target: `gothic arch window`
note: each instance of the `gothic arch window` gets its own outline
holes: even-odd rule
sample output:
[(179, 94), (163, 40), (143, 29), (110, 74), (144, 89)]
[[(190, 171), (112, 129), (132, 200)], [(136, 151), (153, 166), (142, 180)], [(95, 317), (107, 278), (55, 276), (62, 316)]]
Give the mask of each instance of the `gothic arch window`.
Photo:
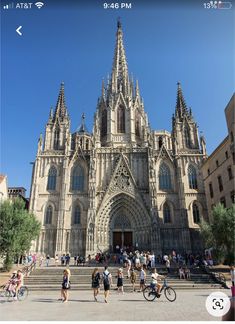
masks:
[(194, 201), (193, 205), (192, 210), (193, 208), (193, 222), (197, 224), (200, 222), (200, 217), (199, 208), (198, 206)]
[(81, 220), (81, 210), (79, 206), (77, 204), (74, 209), (73, 222), (73, 224), (80, 224)]
[(117, 132), (120, 133), (125, 133), (125, 109), (123, 105), (122, 105), (118, 107), (117, 114)]
[(131, 224), (128, 218), (124, 215), (119, 215), (121, 216), (116, 217), (114, 224), (114, 228), (121, 228), (126, 229), (131, 228)]
[(188, 174), (189, 188), (192, 189), (197, 189), (197, 173), (195, 167), (192, 165), (191, 164), (188, 168)]
[(53, 165), (49, 170), (48, 174), (47, 189), (48, 190), (55, 190), (56, 188), (56, 183), (57, 171), (55, 167)]
[(105, 108), (102, 112), (101, 123), (101, 135), (103, 136), (107, 135), (107, 111)]
[(161, 148), (163, 144), (163, 139), (161, 135), (158, 139), (158, 144), (159, 150)]
[(54, 148), (55, 150), (59, 149), (59, 144), (60, 132), (59, 128), (56, 128), (54, 134)]
[(50, 205), (46, 208), (45, 217), (45, 225), (51, 225), (52, 223), (52, 218), (53, 210), (51, 205)]
[(167, 202), (165, 202), (163, 206), (163, 222), (166, 223), (171, 223), (171, 213), (170, 208)]
[(163, 162), (160, 166), (159, 171), (159, 189), (164, 190), (168, 190), (172, 189), (171, 178), (170, 168), (164, 163)]
[(73, 169), (72, 173), (71, 182), (71, 189), (74, 190), (83, 191), (84, 189), (84, 169), (79, 165), (78, 165)]
[(140, 118), (139, 113), (140, 112), (136, 111), (135, 116), (135, 132), (136, 136), (140, 136)]
[(189, 126), (186, 126), (184, 130), (185, 140), (185, 144), (187, 148), (191, 148), (190, 132), (189, 128), (187, 127)]
[(86, 150), (89, 150), (89, 140), (87, 138), (86, 143)]

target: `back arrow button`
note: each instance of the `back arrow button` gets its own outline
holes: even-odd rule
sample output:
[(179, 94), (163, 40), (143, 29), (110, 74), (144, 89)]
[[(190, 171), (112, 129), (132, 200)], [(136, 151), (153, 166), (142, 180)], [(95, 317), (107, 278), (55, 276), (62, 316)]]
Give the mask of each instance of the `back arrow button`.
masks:
[(22, 36), (22, 32), (19, 30), (23, 27), (21, 26), (19, 26), (16, 30), (17, 33), (21, 36)]

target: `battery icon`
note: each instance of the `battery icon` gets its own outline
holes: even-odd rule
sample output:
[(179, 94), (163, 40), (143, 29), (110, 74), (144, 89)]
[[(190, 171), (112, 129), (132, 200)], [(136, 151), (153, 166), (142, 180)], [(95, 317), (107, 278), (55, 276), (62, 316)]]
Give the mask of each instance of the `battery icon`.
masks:
[(219, 1), (218, 4), (218, 9), (231, 9), (232, 7), (232, 3), (230, 2), (225, 2)]

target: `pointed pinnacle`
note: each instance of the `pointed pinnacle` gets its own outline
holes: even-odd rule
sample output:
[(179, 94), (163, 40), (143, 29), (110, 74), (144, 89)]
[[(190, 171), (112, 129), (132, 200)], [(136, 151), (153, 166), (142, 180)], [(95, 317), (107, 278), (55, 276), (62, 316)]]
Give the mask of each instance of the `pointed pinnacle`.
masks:
[(136, 83), (136, 97), (139, 96), (140, 96), (139, 89), (139, 83), (137, 78)]
[(118, 17), (117, 22), (117, 27), (118, 29), (122, 27), (121, 25), (121, 21), (120, 17)]
[(60, 90), (57, 102), (55, 114), (56, 116), (63, 117), (66, 115), (66, 107), (65, 103), (64, 88), (64, 82), (61, 82)]

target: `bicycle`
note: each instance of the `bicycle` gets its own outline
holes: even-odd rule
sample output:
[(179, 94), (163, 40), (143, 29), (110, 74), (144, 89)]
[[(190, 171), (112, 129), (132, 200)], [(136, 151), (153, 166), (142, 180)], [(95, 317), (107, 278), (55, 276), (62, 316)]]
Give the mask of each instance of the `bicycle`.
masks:
[[(168, 301), (173, 302), (176, 300), (176, 293), (174, 289), (172, 287), (168, 286), (166, 279), (165, 278), (160, 292), (161, 293), (164, 289), (164, 294)], [(160, 298), (161, 295), (157, 293), (155, 289), (155, 285), (150, 285), (144, 288), (143, 293), (144, 298), (148, 301), (154, 301), (156, 297), (157, 298)]]
[[(0, 297), (6, 298), (9, 302), (9, 300), (14, 298), (15, 296), (15, 292), (12, 290), (7, 289), (7, 285), (2, 285), (0, 288)], [(22, 301), (26, 299), (28, 295), (29, 291), (27, 287), (28, 286), (21, 286), (17, 293), (17, 297), (16, 295), (18, 301)]]

